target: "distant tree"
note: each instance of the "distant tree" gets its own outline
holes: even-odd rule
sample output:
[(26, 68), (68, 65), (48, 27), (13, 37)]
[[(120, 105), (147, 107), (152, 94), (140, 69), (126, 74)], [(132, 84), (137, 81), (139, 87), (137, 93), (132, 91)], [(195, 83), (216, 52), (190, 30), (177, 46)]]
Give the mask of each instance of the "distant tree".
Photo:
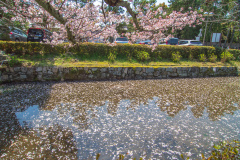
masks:
[(156, 0), (134, 0), (133, 3), (134, 9), (140, 8), (145, 14), (147, 12), (146, 5), (151, 6), (149, 7), (154, 8), (156, 4)]
[(204, 12), (204, 16), (206, 16), (204, 23), (204, 29), (206, 25), (210, 26), (208, 28), (207, 34), (208, 32), (210, 35), (206, 34), (206, 38), (208, 42), (209, 41), (212, 33), (213, 31), (217, 32), (216, 28), (222, 28), (222, 36), (226, 42), (232, 43), (235, 40), (240, 38), (235, 36), (239, 35), (239, 32), (235, 29), (239, 27), (239, 4), (238, 0), (224, 0), (220, 1), (214, 0), (210, 0), (212, 1), (206, 1), (203, 6)]
[(198, 10), (202, 5), (205, 1), (206, 0), (169, 0), (169, 5), (170, 3), (169, 7), (171, 10), (175, 10), (176, 11), (181, 10), (182, 7), (183, 12), (187, 12), (189, 9), (190, 6), (192, 10)]
[[(169, 0), (169, 10), (171, 11), (178, 10), (182, 10), (183, 14), (185, 12), (189, 12), (189, 9), (199, 12), (205, 0)], [(202, 25), (197, 25), (196, 23), (192, 26), (186, 25), (185, 27), (180, 30), (177, 30), (175, 34), (175, 38), (176, 37), (183, 39), (195, 39), (199, 32), (202, 27)]]

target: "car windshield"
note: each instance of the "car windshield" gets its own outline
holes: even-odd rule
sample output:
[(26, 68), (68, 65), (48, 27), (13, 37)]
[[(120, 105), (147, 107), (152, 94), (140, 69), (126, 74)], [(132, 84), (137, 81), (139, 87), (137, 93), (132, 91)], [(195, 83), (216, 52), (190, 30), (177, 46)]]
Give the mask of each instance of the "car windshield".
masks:
[(187, 41), (180, 41), (179, 44), (187, 44), (189, 42)]
[(116, 41), (127, 41), (129, 40), (125, 37), (120, 37), (122, 38), (117, 38)]
[(177, 44), (178, 43), (178, 39), (176, 38), (170, 38), (168, 42), (171, 43), (176, 43)]
[(189, 43), (194, 44), (201, 44), (201, 42), (199, 41), (192, 41)]

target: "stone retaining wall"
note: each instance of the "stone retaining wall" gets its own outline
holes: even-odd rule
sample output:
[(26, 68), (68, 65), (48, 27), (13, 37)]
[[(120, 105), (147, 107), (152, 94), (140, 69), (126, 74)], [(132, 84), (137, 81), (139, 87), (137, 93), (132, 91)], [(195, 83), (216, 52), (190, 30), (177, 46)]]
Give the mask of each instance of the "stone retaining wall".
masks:
[(160, 67), (162, 68), (128, 67), (98, 67), (100, 68), (92, 67), (69, 67), (65, 68), (59, 67), (33, 67), (29, 68), (25, 67), (15, 67), (13, 68), (0, 68), (0, 83), (8, 82), (23, 81), (42, 81), (55, 80), (59, 81), (68, 80), (109, 80), (132, 79), (151, 79), (174, 78), (183, 78), (206, 77), (229, 76), (237, 76), (238, 72), (236, 67), (180, 67), (166, 68)]

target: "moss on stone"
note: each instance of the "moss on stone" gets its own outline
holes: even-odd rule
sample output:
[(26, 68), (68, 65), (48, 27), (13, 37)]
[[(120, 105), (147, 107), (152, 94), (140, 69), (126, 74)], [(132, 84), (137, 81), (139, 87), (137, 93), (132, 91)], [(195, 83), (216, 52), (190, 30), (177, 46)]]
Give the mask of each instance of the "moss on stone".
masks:
[(76, 67), (72, 67), (70, 70), (70, 73), (77, 73), (78, 71)]

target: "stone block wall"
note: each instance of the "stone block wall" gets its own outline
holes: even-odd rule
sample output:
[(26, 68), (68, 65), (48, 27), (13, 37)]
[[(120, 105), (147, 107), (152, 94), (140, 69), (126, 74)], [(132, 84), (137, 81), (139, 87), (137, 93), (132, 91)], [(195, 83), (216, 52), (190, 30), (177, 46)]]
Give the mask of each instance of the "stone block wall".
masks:
[(10, 82), (27, 81), (50, 81), (79, 80), (110, 80), (133, 79), (151, 79), (174, 78), (185, 78), (206, 77), (229, 76), (238, 76), (238, 71), (236, 67), (170, 67), (166, 68), (162, 67), (158, 68), (138, 67), (98, 67), (100, 68), (94, 67), (65, 67), (67, 68), (59, 67), (16, 67), (12, 68), (0, 68), (0, 83)]

